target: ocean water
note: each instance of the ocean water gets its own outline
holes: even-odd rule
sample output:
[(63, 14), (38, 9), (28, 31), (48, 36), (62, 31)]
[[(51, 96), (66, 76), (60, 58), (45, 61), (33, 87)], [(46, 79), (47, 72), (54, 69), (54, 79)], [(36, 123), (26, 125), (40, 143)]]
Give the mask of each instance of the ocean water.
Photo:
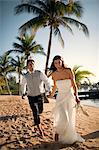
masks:
[(84, 100), (81, 100), (81, 104), (82, 104), (90, 106), (98, 107), (99, 109), (99, 99), (88, 99)]

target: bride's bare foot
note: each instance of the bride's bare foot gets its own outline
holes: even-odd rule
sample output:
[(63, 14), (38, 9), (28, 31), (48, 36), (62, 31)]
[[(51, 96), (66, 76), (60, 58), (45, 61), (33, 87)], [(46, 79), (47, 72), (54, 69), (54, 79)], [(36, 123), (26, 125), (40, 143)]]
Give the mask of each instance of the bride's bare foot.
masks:
[(55, 133), (55, 138), (54, 136), (55, 140), (55, 141), (59, 141), (59, 134)]

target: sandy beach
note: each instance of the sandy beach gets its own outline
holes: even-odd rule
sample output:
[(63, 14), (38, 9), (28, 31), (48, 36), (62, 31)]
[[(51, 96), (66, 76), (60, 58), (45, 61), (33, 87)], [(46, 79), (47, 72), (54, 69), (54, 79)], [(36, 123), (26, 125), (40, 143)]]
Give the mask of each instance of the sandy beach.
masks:
[(0, 150), (9, 150), (13, 149), (20, 150), (20, 149), (25, 150), (46, 150), (95, 150), (99, 150), (99, 108), (88, 106), (83, 105), (84, 110), (86, 110), (89, 116), (84, 115), (80, 108), (77, 112), (76, 119), (76, 129), (79, 134), (84, 138), (85, 138), (85, 142), (81, 143), (77, 142), (72, 145), (70, 145), (62, 144), (58, 142), (54, 142), (53, 137), (53, 119), (51, 111), (55, 104), (55, 100), (49, 99), (49, 103), (44, 103), (44, 110), (41, 116), (41, 121), (43, 128), (46, 133), (45, 138), (40, 137), (39, 132), (35, 133), (33, 124), (33, 120), (32, 113), (28, 104), (28, 102), (27, 98), (24, 100), (20, 99), (22, 98), (18, 96), (0, 96)]

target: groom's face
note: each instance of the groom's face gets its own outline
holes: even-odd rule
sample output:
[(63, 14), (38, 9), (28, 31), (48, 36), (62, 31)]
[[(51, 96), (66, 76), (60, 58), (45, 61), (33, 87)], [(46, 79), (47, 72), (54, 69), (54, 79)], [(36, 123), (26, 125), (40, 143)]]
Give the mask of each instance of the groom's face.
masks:
[(29, 71), (33, 71), (34, 67), (34, 63), (35, 65), (34, 60), (33, 62), (32, 60), (28, 62), (28, 67)]

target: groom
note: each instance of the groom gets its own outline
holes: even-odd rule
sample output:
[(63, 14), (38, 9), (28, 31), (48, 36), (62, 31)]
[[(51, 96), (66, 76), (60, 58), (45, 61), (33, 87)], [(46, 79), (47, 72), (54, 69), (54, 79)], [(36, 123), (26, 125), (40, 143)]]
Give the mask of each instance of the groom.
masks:
[[(24, 95), (26, 91), (26, 87), (27, 89), (27, 95), (29, 102), (30, 107), (32, 111), (34, 119), (34, 125), (38, 127), (37, 128), (42, 136), (43, 136), (43, 133), (42, 128), (40, 122), (40, 115), (43, 111), (43, 107), (44, 97), (45, 90), (46, 88), (46, 92), (49, 92), (49, 94), (51, 90), (51, 86), (48, 80), (47, 76), (40, 71), (39, 70), (35, 70), (35, 61), (31, 58), (30, 57), (27, 61), (27, 67), (28, 71), (27, 72), (23, 77), (21, 85), (22, 97), (23, 99), (24, 97)], [(43, 83), (45, 84), (45, 88), (44, 90), (44, 87)]]

